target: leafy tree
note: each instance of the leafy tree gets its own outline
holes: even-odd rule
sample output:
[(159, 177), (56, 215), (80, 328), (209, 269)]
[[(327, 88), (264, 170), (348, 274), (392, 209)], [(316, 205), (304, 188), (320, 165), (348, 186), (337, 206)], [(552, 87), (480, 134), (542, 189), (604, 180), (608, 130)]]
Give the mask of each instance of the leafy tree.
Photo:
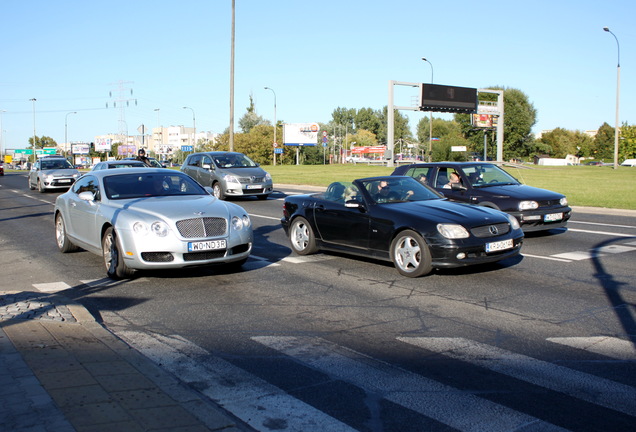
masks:
[(539, 141), (543, 145), (541, 148), (552, 157), (559, 158), (563, 158), (568, 155), (587, 156), (591, 153), (592, 139), (587, 135), (579, 131), (571, 131), (561, 128), (557, 128), (542, 135)]
[[(489, 87), (494, 90), (504, 90), (504, 136), (503, 151), (504, 159), (518, 158), (530, 156), (535, 151), (535, 143), (531, 130), (536, 122), (537, 111), (529, 101), (527, 96), (520, 90), (512, 88)], [(455, 118), (462, 126), (462, 130), (472, 143), (473, 151), (483, 150), (483, 132), (473, 127), (471, 123), (471, 116), (467, 114), (456, 114)], [(496, 101), (497, 94), (482, 93), (479, 100)]]
[(624, 123), (621, 129), (621, 139), (619, 143), (619, 160), (623, 160), (627, 159), (636, 158), (636, 126), (630, 126), (626, 123)]
[(378, 144), (375, 134), (367, 130), (359, 129), (357, 133), (349, 135), (347, 141), (351, 144), (355, 142), (355, 147), (364, 146), (375, 146)]
[(358, 110), (355, 116), (354, 123), (355, 121), (355, 131), (364, 130), (368, 131), (377, 136), (382, 126), (382, 120), (381, 113), (370, 108), (363, 108)]
[(349, 109), (338, 107), (332, 113), (332, 124), (339, 125), (345, 127), (349, 131), (354, 131), (354, 127), (356, 114), (356, 109)]
[(247, 112), (242, 116), (238, 123), (239, 127), (243, 133), (249, 133), (253, 127), (263, 124), (270, 124), (269, 122), (264, 120), (261, 116), (256, 113), (255, 107), (252, 94), (250, 96), (250, 104), (247, 108)]
[[(407, 141), (412, 141), (413, 139), (411, 130), (410, 130), (408, 117), (402, 114), (398, 110), (394, 110), (394, 140), (396, 141), (401, 139)], [(382, 112), (380, 119), (380, 128), (376, 134), (379, 143), (387, 144), (388, 106), (384, 106)]]
[(46, 136), (39, 137), (35, 136), (35, 137), (31, 136), (33, 137), (29, 137), (29, 147), (33, 148), (34, 137), (35, 139), (35, 148), (37, 149), (41, 149), (46, 147), (48, 148), (53, 147), (57, 147), (57, 143), (56, 142), (53, 138)]
[(614, 128), (605, 122), (600, 126), (594, 139), (591, 156), (599, 160), (613, 160), (614, 150)]

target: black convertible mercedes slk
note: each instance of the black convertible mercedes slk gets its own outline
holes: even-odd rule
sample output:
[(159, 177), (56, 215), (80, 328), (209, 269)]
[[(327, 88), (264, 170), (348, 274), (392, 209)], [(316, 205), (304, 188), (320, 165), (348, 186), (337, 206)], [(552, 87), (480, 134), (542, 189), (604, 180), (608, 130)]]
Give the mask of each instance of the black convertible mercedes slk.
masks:
[(430, 273), (433, 268), (449, 268), (495, 262), (519, 255), (524, 235), (516, 218), (494, 209), (453, 202), (409, 176), (384, 176), (332, 183), (324, 193), (289, 196), (285, 199), (281, 223), (290, 240), (291, 247), (297, 254), (305, 255), (325, 250), (347, 253), (393, 262), (399, 273), (408, 277), (418, 277)]

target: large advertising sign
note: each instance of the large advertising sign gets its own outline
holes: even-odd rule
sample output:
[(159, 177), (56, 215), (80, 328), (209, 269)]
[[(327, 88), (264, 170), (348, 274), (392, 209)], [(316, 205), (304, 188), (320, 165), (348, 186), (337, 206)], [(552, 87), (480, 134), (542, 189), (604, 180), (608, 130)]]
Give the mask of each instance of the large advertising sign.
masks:
[(79, 154), (88, 155), (90, 150), (90, 144), (86, 143), (77, 143), (71, 145), (72, 150), (72, 154)]
[(283, 144), (287, 146), (317, 146), (319, 127), (317, 123), (295, 123), (293, 124), (283, 124)]
[(95, 140), (94, 145), (95, 147), (95, 151), (100, 152), (110, 152), (112, 148), (112, 139), (110, 138), (105, 138), (97, 137)]
[(424, 111), (458, 113), (472, 113), (477, 111), (478, 101), (478, 93), (476, 88), (469, 88), (452, 86), (429, 84), (423, 83), (420, 103), (420, 109)]
[(118, 155), (121, 156), (135, 156), (136, 154), (136, 146), (132, 145), (123, 145), (123, 144), (118, 146)]

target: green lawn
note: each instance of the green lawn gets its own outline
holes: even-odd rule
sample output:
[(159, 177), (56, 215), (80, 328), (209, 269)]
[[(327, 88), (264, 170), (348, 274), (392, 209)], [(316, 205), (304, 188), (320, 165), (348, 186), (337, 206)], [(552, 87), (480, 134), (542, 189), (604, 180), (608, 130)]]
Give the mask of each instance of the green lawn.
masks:
[[(557, 191), (566, 195), (570, 205), (630, 209), (636, 210), (636, 167), (619, 167), (616, 171), (612, 167), (592, 166), (578, 166), (548, 167), (525, 164), (523, 168), (505, 166), (506, 170), (524, 184)], [(389, 175), (394, 169), (383, 166), (373, 166), (357, 164), (335, 164), (333, 165), (292, 165), (262, 166), (272, 175), (274, 183), (325, 186), (334, 181), (349, 181), (358, 178), (380, 175)]]

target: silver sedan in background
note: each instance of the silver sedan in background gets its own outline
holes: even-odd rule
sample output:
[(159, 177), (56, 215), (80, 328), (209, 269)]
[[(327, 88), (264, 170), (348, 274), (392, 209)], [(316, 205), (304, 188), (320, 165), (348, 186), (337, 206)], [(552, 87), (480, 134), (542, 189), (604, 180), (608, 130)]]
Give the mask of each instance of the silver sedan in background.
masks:
[(160, 168), (116, 168), (90, 172), (81, 177), (69, 191), (57, 197), (54, 210), (56, 243), (63, 254), (82, 248), (102, 257), (107, 275), (112, 278), (129, 278), (139, 269), (161, 269), (220, 264), (238, 269), (247, 260), (252, 248), (253, 236), (251, 221), (246, 211), (239, 205), (220, 200), (211, 195), (211, 189), (204, 188), (188, 176), (178, 171)]

